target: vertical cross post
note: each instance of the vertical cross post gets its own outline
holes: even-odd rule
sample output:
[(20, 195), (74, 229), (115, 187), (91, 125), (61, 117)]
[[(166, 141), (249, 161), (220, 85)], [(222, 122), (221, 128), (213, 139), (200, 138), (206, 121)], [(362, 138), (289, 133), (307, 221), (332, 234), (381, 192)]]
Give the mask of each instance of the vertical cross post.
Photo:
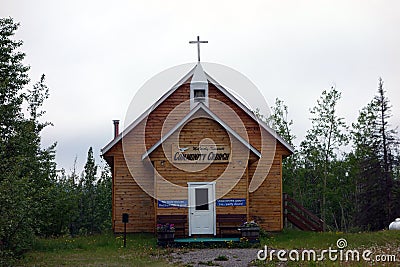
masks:
[(198, 56), (198, 62), (200, 62), (200, 44), (203, 43), (208, 43), (208, 41), (200, 41), (200, 37), (198, 36), (197, 35), (197, 40), (195, 41), (189, 41), (190, 44), (195, 44), (193, 43), (197, 44)]

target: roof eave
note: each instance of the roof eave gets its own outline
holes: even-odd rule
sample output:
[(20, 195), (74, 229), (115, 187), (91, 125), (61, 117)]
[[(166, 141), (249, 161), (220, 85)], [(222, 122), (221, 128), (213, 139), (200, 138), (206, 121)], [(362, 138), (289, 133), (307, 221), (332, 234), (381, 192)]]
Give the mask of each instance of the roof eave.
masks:
[(256, 121), (269, 133), (273, 136), (292, 153), (296, 152), (295, 151), (294, 147), (287, 142), (278, 134), (263, 121), (260, 119), (247, 107), (235, 97), (226, 89), (215, 80), (206, 72), (205, 71), (208, 80), (221, 91), (236, 104), (240, 107), (252, 118)]
[(102, 149), (101, 148), (102, 155), (103, 155), (108, 152), (111, 148), (121, 140), (124, 135), (128, 133), (133, 129), (145, 118), (151, 113), (151, 111), (155, 109), (163, 102), (178, 88), (183, 84), (184, 84), (187, 79), (193, 74), (195, 69), (196, 69), (197, 64), (182, 78), (169, 90), (162, 96), (157, 100), (157, 102), (152, 105), (145, 111), (134, 121), (116, 137), (110, 142)]
[[(144, 112), (121, 133), (104, 147), (101, 151), (103, 155), (108, 152), (111, 148), (121, 140), (124, 135), (128, 133), (133, 129), (145, 118), (150, 114), (150, 112), (156, 108), (189, 78), (194, 72), (197, 66), (197, 64), (182, 78), (169, 90), (161, 97), (159, 99), (155, 104), (151, 106)], [(253, 112), (235, 97), (226, 89), (215, 80), (206, 72), (204, 71), (208, 81), (209, 81), (228, 97), (231, 100), (240, 107), (252, 118), (256, 121), (269, 133), (273, 136), (292, 153), (295, 153), (295, 149), (263, 121), (256, 117)]]

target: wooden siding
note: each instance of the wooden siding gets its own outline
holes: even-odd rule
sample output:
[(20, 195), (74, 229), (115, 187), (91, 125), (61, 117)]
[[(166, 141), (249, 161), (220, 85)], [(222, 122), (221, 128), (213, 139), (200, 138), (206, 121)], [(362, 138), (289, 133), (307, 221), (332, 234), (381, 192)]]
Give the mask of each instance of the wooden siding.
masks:
[[(282, 175), (281, 171), (282, 157), (290, 155), (290, 151), (264, 130), (244, 111), (222, 93), (213, 85), (209, 83), (209, 109), (240, 135), (263, 154), (260, 160), (233, 137), (228, 134), (220, 125), (211, 119), (203, 118), (194, 119), (169, 138), (185, 145), (189, 143), (197, 144), (201, 140), (208, 138), (212, 139), (216, 144), (231, 145), (239, 149), (233, 153), (231, 160), (231, 169), (227, 172), (227, 163), (218, 163), (212, 164), (203, 170), (192, 172), (183, 171), (179, 167), (187, 168), (191, 164), (186, 164), (173, 166), (168, 159), (171, 155), (171, 144), (158, 147), (151, 155), (149, 159), (142, 161), (141, 156), (190, 111), (189, 100), (190, 85), (186, 82), (172, 94), (149, 115), (147, 121), (141, 123), (108, 151), (104, 156), (112, 167), (113, 183), (113, 228), (115, 232), (120, 232), (124, 229), (121, 221), (122, 213), (126, 212), (131, 216), (127, 228), (128, 232), (153, 232), (155, 228), (155, 214), (187, 214), (187, 208), (168, 208), (158, 209), (156, 201), (150, 195), (157, 194), (157, 199), (187, 199), (187, 181), (212, 181), (223, 174), (217, 181), (216, 190), (217, 197), (230, 198), (247, 198), (247, 207), (217, 207), (217, 213), (247, 213), (250, 219), (255, 218), (263, 228), (269, 231), (281, 230), (283, 225), (282, 214)], [(163, 191), (164, 183), (169, 181), (180, 186), (173, 190)], [(260, 187), (253, 192), (248, 193), (248, 185), (260, 183)], [(221, 189), (230, 185), (233, 189), (223, 196)], [(241, 156), (246, 153), (250, 153), (250, 161), (243, 162)], [(150, 165), (150, 158), (157, 171), (153, 171)], [(196, 170), (199, 164), (192, 164), (192, 171)], [(232, 179), (239, 182), (232, 186)], [(262, 166), (255, 172), (258, 165)], [(182, 108), (176, 109), (179, 104)], [(260, 175), (259, 170), (264, 170)], [(160, 179), (161, 176), (167, 179)]]
[(190, 85), (189, 81), (187, 81), (154, 110), (148, 116), (145, 130), (146, 132), (145, 138), (146, 148), (148, 149), (161, 139), (162, 133), (165, 134), (183, 118), (186, 114), (190, 112), (190, 105), (189, 101), (190, 97)]
[[(166, 139), (164, 149), (160, 145), (150, 156), (152, 161), (157, 162), (155, 164), (157, 171), (156, 177), (158, 177), (156, 186), (157, 198), (163, 200), (188, 199), (188, 195), (187, 182), (207, 182), (216, 181), (216, 198), (246, 198), (247, 192), (246, 179), (246, 161), (239, 163), (240, 156), (233, 155), (230, 164), (231, 168), (227, 169), (229, 163), (220, 163), (206, 164), (202, 163), (194, 164), (183, 163), (177, 164), (173, 164), (167, 159), (171, 154), (171, 141)], [(169, 138), (175, 141), (175, 135), (180, 145), (199, 144), (201, 140), (208, 138), (212, 139), (216, 144), (231, 146), (231, 141), (233, 146), (237, 147), (241, 154), (248, 153), (247, 149), (233, 137), (228, 134), (218, 123), (210, 119), (204, 118), (197, 118), (188, 123), (180, 130)], [(217, 214), (222, 212), (226, 214), (235, 213), (246, 214), (246, 207), (217, 207)], [(187, 209), (179, 208), (162, 208), (157, 210), (157, 214), (163, 215), (168, 214), (187, 214)], [(166, 183), (173, 183), (177, 186), (175, 188), (167, 187)], [(161, 176), (166, 180), (160, 179)]]
[[(255, 220), (265, 229), (269, 231), (278, 231), (282, 230), (283, 226), (282, 185), (282, 154), (280, 153), (282, 148), (280, 144), (277, 144), (276, 153), (268, 174), (266, 178), (257, 190), (249, 195), (250, 203), (249, 212), (250, 218)], [(255, 169), (255, 163), (249, 166), (249, 176), (251, 176)]]
[[(118, 142), (106, 155), (113, 158), (114, 171), (113, 172), (113, 193), (112, 206), (113, 208), (112, 217), (113, 228), (114, 232), (123, 232), (122, 213), (129, 213), (129, 222), (127, 225), (127, 232), (154, 232), (154, 199), (146, 193), (138, 184), (132, 176), (131, 172), (128, 167), (124, 155), (122, 142)], [(153, 171), (140, 160), (141, 155), (140, 150), (133, 150), (125, 154), (129, 157), (134, 156), (135, 162), (142, 165), (142, 168), (134, 168), (142, 171), (134, 174), (143, 177), (147, 177), (148, 179), (147, 183), (142, 181), (141, 183), (144, 188), (154, 188)], [(128, 143), (123, 145), (126, 147), (140, 147), (137, 143), (128, 145), (130, 140), (136, 140), (128, 137), (123, 141)], [(135, 135), (137, 130), (136, 128), (128, 135)]]

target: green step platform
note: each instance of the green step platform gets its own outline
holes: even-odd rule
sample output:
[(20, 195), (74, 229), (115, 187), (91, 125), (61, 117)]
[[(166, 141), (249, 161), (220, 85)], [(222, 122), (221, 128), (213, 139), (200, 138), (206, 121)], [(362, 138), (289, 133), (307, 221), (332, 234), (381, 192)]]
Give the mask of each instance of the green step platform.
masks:
[(174, 241), (176, 243), (213, 243), (240, 242), (240, 238), (215, 238), (212, 237), (208, 238), (175, 238)]

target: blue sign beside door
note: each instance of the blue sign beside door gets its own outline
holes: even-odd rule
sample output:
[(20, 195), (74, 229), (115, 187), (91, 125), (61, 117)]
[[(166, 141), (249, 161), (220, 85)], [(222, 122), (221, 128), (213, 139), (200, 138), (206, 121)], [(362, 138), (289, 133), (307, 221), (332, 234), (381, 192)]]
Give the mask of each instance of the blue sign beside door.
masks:
[[(158, 200), (158, 208), (184, 208), (188, 207), (188, 200)], [(218, 199), (216, 202), (216, 206), (226, 207), (233, 206), (246, 206), (246, 201), (245, 197), (240, 199)]]
[(216, 202), (216, 206), (228, 207), (229, 206), (246, 206), (246, 199), (244, 198), (240, 198), (242, 199), (218, 199)]
[(188, 200), (158, 200), (158, 208), (184, 208), (188, 207)]

